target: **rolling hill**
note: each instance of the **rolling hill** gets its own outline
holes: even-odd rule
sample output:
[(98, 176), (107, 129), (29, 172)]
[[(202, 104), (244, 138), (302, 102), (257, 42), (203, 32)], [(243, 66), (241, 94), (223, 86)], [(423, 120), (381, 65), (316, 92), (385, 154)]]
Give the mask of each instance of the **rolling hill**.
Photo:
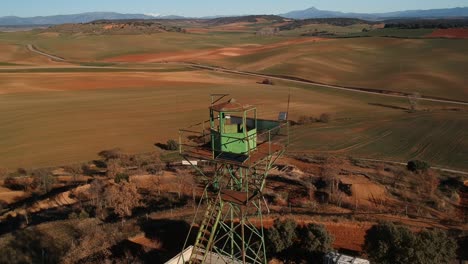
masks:
[(25, 18), (13, 16), (0, 17), (0, 25), (10, 25), (8, 26), (17, 25), (53, 25), (69, 23), (86, 23), (97, 20), (107, 20), (130, 19), (146, 19), (163, 18), (167, 18), (171, 19), (180, 18), (177, 16), (157, 16), (141, 14), (124, 14), (112, 12), (89, 12), (85, 13), (66, 15), (44, 16), (31, 17)]
[(340, 17), (355, 18), (364, 19), (379, 20), (393, 18), (437, 18), (460, 17), (468, 17), (468, 7), (462, 7), (442, 9), (418, 10), (410, 10), (393, 12), (383, 13), (347, 13), (343, 12), (333, 11), (320, 10), (312, 6), (311, 8), (303, 10), (298, 10), (279, 15), (287, 18), (298, 19), (321, 18), (336, 18)]
[[(314, 7), (306, 9), (288, 12), (277, 16), (271, 15), (263, 15), (268, 20), (273, 19), (282, 19), (278, 17), (294, 19), (327, 18), (354, 18), (372, 20), (396, 19), (401, 18), (439, 18), (468, 17), (468, 7), (462, 7), (442, 9), (418, 10), (411, 10), (383, 13), (349, 13), (334, 11), (320, 10)], [(223, 22), (227, 16), (210, 16), (195, 18), (197, 17), (186, 17), (174, 15), (164, 16), (148, 14), (124, 14), (112, 12), (89, 12), (85, 13), (66, 15), (41, 16), (22, 18), (24, 17), (10, 16), (0, 17), (0, 26), (12, 26), (49, 25), (53, 25), (69, 23), (86, 23), (98, 20), (112, 20), (135, 19), (201, 19), (206, 20), (219, 18)], [(248, 16), (238, 16), (241, 17), (250, 17)]]

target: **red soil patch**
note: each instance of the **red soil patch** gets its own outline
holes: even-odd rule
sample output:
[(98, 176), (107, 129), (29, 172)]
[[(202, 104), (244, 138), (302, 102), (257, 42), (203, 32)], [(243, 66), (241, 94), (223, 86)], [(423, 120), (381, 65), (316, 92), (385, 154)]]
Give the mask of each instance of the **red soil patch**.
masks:
[(468, 28), (453, 28), (451, 29), (438, 29), (431, 33), (428, 37), (441, 38), (468, 38)]
[(358, 203), (359, 205), (363, 205), (370, 206), (375, 205), (382, 201), (386, 201), (391, 200), (387, 195), (384, 186), (375, 183), (371, 181), (365, 177), (360, 175), (349, 175), (340, 177), (340, 180), (342, 183), (351, 185), (352, 196), (345, 198), (350, 203)]
[(365, 236), (367, 231), (372, 227), (372, 223), (340, 223), (328, 222), (324, 224), (327, 230), (333, 235), (335, 239), (333, 245), (334, 249), (344, 249), (356, 251), (361, 253), (365, 240)]
[(154, 73), (150, 72), (126, 72), (116, 73), (112, 72), (104, 73), (88, 73), (84, 72), (76, 73), (14, 73), (2, 76), (2, 85), (0, 88), (0, 94), (6, 94), (26, 92), (45, 91), (91, 90), (102, 89), (131, 88), (153, 88), (173, 86), (192, 86), (198, 84), (234, 84), (249, 83), (249, 80), (242, 80), (225, 78), (200, 71), (189, 71), (185, 72)]

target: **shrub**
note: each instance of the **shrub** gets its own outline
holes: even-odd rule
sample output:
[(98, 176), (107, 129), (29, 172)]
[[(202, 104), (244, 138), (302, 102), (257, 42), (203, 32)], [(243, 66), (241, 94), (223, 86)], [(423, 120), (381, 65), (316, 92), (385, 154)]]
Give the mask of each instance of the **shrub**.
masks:
[(417, 160), (412, 160), (407, 163), (407, 169), (413, 172), (423, 172), (427, 171), (430, 167), (431, 166), (427, 163), (423, 161)]
[(297, 225), (294, 220), (288, 219), (284, 222), (276, 219), (272, 228), (268, 230), (267, 234), (267, 238), (268, 244), (267, 242), (268, 250), (271, 254), (277, 254), (292, 246), (294, 242), (297, 238), (296, 229)]
[(19, 182), (15, 177), (9, 176), (4, 180), (4, 186), (9, 189), (17, 191), (21, 190), (25, 190), (27, 186), (26, 186), (27, 184)]
[(319, 118), (319, 121), (323, 123), (329, 123), (331, 120), (331, 115), (327, 113), (322, 113)]
[(17, 171), (18, 175), (23, 176), (27, 175), (27, 170), (23, 168), (18, 168)]
[(129, 182), (129, 175), (125, 173), (119, 173), (114, 177), (114, 181), (115, 183), (119, 183), (123, 181)]
[(271, 80), (267, 78), (263, 79), (265, 80), (262, 80), (261, 84), (270, 85), (274, 85), (274, 82)]
[(105, 150), (102, 151), (98, 153), (98, 155), (106, 160), (115, 159), (119, 158), (122, 154), (120, 149), (116, 148), (115, 149)]
[(334, 239), (328, 232), (323, 225), (311, 224), (307, 224), (309, 225), (303, 227), (299, 229), (298, 235), (301, 242), (302, 248), (311, 253), (316, 253), (323, 254), (329, 251), (333, 247), (331, 247)]
[(175, 140), (171, 139), (169, 140), (168, 140), (166, 144), (167, 150), (169, 150), (173, 151), (178, 150), (179, 146), (179, 145)]
[(84, 210), (81, 210), (81, 211), (78, 216), (79, 219), (85, 219), (89, 218), (89, 214)]
[(389, 223), (384, 223), (372, 227), (366, 234), (364, 247), (370, 258), (377, 263), (387, 264), (420, 263), (450, 263), (455, 257), (456, 244), (454, 240), (448, 237), (446, 233), (440, 230), (429, 231), (425, 230), (417, 234), (415, 234), (405, 227), (396, 225)]
[(78, 214), (76, 212), (72, 212), (68, 215), (68, 219), (72, 219), (70, 220), (74, 219), (78, 219)]
[(314, 117), (310, 116), (303, 115), (299, 117), (297, 123), (302, 125), (307, 124), (309, 124), (317, 121), (316, 120)]

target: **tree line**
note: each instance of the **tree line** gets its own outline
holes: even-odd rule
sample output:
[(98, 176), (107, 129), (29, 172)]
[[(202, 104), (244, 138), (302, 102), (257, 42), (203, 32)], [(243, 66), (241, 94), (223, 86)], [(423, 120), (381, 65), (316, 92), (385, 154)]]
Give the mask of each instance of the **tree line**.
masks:
[(401, 20), (387, 21), (385, 24), (385, 28), (413, 29), (419, 29), (423, 28), (428, 29), (437, 29), (460, 28), (464, 28), (468, 27), (468, 19), (438, 19), (424, 20)]

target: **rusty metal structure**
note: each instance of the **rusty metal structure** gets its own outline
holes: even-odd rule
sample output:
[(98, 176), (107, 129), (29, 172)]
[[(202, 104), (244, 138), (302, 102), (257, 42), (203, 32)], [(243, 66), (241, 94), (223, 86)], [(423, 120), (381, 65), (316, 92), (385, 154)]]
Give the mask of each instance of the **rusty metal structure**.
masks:
[[(210, 119), (179, 131), (179, 154), (201, 174), (203, 189), (203, 196), (199, 204), (189, 235), (195, 227), (199, 229), (193, 245), (188, 245), (189, 237), (188, 235), (182, 253), (172, 262), (179, 263), (267, 263), (263, 225), (263, 212), (268, 209), (263, 193), (266, 179), (276, 160), (283, 155), (289, 142), (289, 123), (285, 121), (261, 120), (257, 118), (257, 110), (254, 106), (240, 104), (233, 99), (222, 101), (229, 95), (223, 94), (211, 95), (211, 104), (209, 108)], [(195, 162), (202, 160), (211, 164), (210, 170), (205, 170), (197, 166)]]

